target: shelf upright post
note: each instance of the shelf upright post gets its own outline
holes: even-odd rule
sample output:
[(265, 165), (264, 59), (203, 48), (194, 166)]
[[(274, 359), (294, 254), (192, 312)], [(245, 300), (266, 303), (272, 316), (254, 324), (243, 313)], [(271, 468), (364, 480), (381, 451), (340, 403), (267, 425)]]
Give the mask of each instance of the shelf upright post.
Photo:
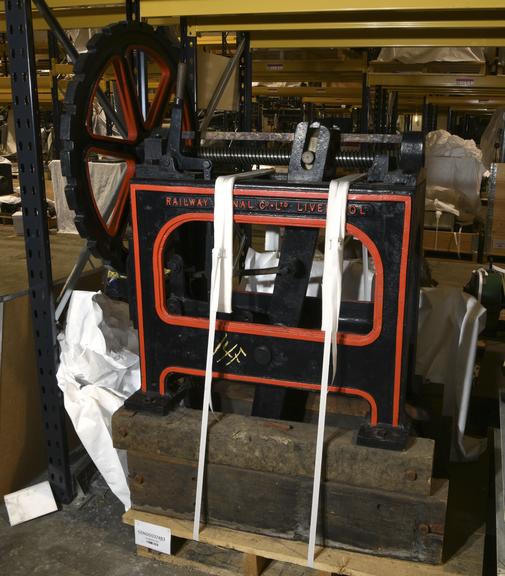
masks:
[(58, 360), (54, 303), (52, 289), (51, 257), (46, 212), (46, 202), (41, 143), (31, 4), (30, 0), (5, 0), (5, 8), (17, 152), (28, 276), (34, 337), (37, 354), (37, 366), (41, 395), (44, 425), (47, 445), (49, 481), (58, 502), (67, 503), (74, 499), (75, 488), (71, 473), (66, 431), (63, 397), (57, 385), (56, 375)]
[(181, 48), (182, 54), (182, 61), (186, 63), (186, 77), (188, 101), (189, 108), (192, 116), (191, 123), (196, 131), (198, 128), (198, 73), (197, 50), (197, 37), (188, 35), (188, 26), (186, 18), (181, 18), (180, 25)]
[(48, 42), (48, 49), (51, 72), (51, 94), (53, 118), (53, 159), (60, 159), (60, 124), (61, 106), (59, 100), (58, 77), (53, 70), (53, 64), (58, 64), (59, 50), (57, 40), (51, 29), (47, 31)]
[(244, 38), (246, 42), (242, 55), (239, 62), (239, 130), (249, 132), (252, 130), (252, 56), (250, 48), (250, 41), (249, 34), (245, 32), (237, 33), (237, 48)]
[[(136, 70), (137, 87), (140, 100), (142, 114), (145, 120), (148, 114), (149, 99), (148, 94), (148, 65), (145, 52), (137, 51), (135, 58), (132, 64)], [(140, 8), (140, 0), (126, 0), (125, 5), (126, 18), (129, 23), (141, 21)]]

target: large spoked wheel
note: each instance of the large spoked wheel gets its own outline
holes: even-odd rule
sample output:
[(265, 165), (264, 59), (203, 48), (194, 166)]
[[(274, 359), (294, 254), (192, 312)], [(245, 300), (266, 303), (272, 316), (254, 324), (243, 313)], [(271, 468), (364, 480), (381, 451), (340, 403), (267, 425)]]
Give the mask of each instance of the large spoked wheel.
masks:
[[(76, 212), (75, 224), (80, 234), (87, 239), (94, 254), (121, 271), (125, 271), (127, 252), (123, 238), (129, 210), (128, 199), (129, 183), (135, 172), (136, 163), (141, 159), (140, 144), (153, 129), (162, 125), (175, 85), (175, 75), (178, 50), (169, 45), (163, 35), (144, 23), (119, 23), (105, 29), (90, 40), (86, 52), (80, 55), (74, 67), (75, 76), (67, 90), (62, 121), (62, 172), (68, 182), (65, 190), (69, 207)], [(149, 81), (148, 102), (141, 103), (138, 76), (142, 74)]]

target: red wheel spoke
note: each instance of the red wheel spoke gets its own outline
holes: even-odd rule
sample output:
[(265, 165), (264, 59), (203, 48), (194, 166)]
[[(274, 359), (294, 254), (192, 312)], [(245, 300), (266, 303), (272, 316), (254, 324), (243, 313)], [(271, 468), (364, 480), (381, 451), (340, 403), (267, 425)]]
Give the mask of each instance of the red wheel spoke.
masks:
[(98, 206), (92, 181), (89, 162), (91, 161), (90, 155), (91, 151), (100, 152), (99, 150), (90, 148), (85, 157), (88, 185), (91, 197), (98, 217), (101, 222), (104, 229), (109, 235), (114, 236), (120, 228), (124, 217), (126, 214), (124, 209), (127, 201), (130, 181), (134, 174), (136, 165), (135, 160), (131, 155), (125, 155), (121, 157), (117, 155), (115, 156), (125, 161), (125, 171), (122, 176), (115, 189), (110, 195), (100, 210)]
[(114, 71), (116, 78), (120, 102), (128, 132), (128, 141), (136, 141), (140, 135), (144, 132), (144, 124), (141, 111), (140, 104), (130, 64), (125, 57), (119, 57), (114, 59), (113, 64)]

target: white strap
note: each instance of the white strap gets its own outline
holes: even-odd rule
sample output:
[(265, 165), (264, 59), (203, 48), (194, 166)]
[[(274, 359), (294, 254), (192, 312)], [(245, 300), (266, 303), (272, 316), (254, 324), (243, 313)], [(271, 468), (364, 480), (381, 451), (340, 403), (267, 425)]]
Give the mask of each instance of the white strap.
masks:
[(352, 181), (360, 177), (360, 174), (331, 181), (329, 190), (327, 208), (324, 264), (322, 286), (322, 329), (325, 333), (318, 422), (310, 526), (307, 565), (312, 568), (314, 564), (315, 547), (317, 527), (322, 464), (324, 442), (325, 422), (329, 375), (330, 353), (332, 358), (332, 382), (335, 378), (337, 366), (337, 346), (336, 341), (340, 311), (342, 288), (343, 266), (343, 250), (344, 246), (347, 198), (348, 190)]
[(488, 274), (488, 271), (483, 267), (479, 267), (479, 268), (472, 271), (472, 274), (476, 274), (478, 278), (478, 286), (477, 299), (480, 303), (482, 296), (483, 286), (485, 282), (485, 278)]
[(215, 184), (214, 201), (214, 245), (212, 253), (212, 265), (210, 297), (209, 329), (206, 362), (204, 392), (198, 462), (198, 468), (193, 532), (193, 539), (198, 541), (200, 524), (208, 423), (208, 416), (211, 399), (212, 370), (217, 312), (232, 313), (233, 251), (233, 190), (236, 180), (252, 178), (272, 173), (274, 169), (265, 169), (228, 176), (218, 177)]
[(505, 274), (505, 269), (498, 266), (493, 263), (492, 266), (492, 268), (493, 270), (502, 274)]

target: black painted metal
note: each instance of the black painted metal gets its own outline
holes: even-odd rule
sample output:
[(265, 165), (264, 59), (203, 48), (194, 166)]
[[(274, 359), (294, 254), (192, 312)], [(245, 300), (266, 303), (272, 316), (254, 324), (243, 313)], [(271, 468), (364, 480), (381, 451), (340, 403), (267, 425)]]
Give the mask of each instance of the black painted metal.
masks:
[(397, 129), (398, 113), (398, 92), (394, 91), (392, 94), (393, 101), (392, 104), (391, 115), (389, 123), (389, 128), (388, 132), (392, 134), (396, 133)]
[(239, 33), (237, 36), (237, 47), (245, 37), (246, 41), (245, 47), (239, 62), (239, 130), (250, 132), (252, 129), (252, 54), (250, 48), (250, 41), (248, 33)]
[[(58, 93), (58, 77), (53, 73), (51, 79), (51, 94), (53, 118), (53, 159), (59, 159), (60, 149), (60, 122), (61, 108)], [(51, 29), (48, 32), (48, 51), (51, 67), (53, 62), (57, 62), (59, 55), (57, 40)]]
[(438, 106), (434, 105), (432, 107), (431, 130), (433, 130), (433, 131), (437, 129), (438, 121)]
[(70, 502), (75, 494), (70, 468), (65, 426), (65, 415), (62, 394), (57, 385), (56, 374), (58, 363), (58, 353), (53, 299), (50, 249), (46, 215), (46, 204), (40, 135), (40, 129), (31, 6), (28, 0), (6, 0), (6, 16), (16, 138), (23, 216), (29, 287), (35, 343), (37, 352), (37, 363), (43, 410), (43, 417), (47, 442), (49, 480), (57, 499), (62, 502)]
[(368, 75), (365, 71), (362, 76), (362, 86), (361, 103), (360, 126), (360, 133), (368, 133), (369, 127), (369, 112), (370, 90), (368, 82)]
[[(140, 22), (127, 23), (123, 22), (108, 27), (102, 32), (94, 36), (92, 43), (88, 44), (88, 50), (80, 56), (77, 64), (78, 72), (68, 87), (65, 99), (65, 113), (62, 119), (62, 171), (67, 180), (65, 191), (68, 204), (76, 213), (76, 226), (81, 235), (91, 239), (90, 250), (120, 271), (125, 271), (127, 253), (123, 241), (123, 235), (127, 222), (127, 201), (123, 205), (119, 225), (112, 235), (106, 227), (101, 216), (97, 211), (92, 188), (89, 182), (86, 157), (89, 148), (99, 149), (102, 153), (118, 158), (125, 158), (139, 161), (139, 146), (149, 134), (142, 120), (136, 89), (133, 80), (124, 86), (124, 90), (129, 93), (133, 105), (132, 120), (137, 125), (137, 133), (135, 139), (109, 139), (97, 138), (84, 128), (94, 96), (96, 84), (102, 76), (103, 71), (113, 58), (119, 57), (124, 58), (131, 47), (139, 47), (154, 54), (171, 68), (171, 79), (176, 78), (173, 48), (167, 40), (164, 34), (159, 33), (147, 24)], [(173, 84), (167, 87), (166, 104), (173, 88)], [(158, 111), (159, 123), (164, 110), (160, 107)]]
[[(145, 53), (142, 51), (136, 51), (132, 64), (132, 68), (134, 69), (137, 83), (137, 89), (139, 97), (140, 108), (144, 119), (147, 118), (148, 110), (148, 76), (147, 61)], [(126, 0), (125, 5), (126, 18), (128, 23), (136, 22), (140, 22), (140, 0)]]
[(453, 128), (453, 109), (449, 107), (447, 114), (447, 123), (446, 128), (448, 132), (452, 132)]
[(426, 134), (430, 131), (431, 121), (431, 111), (432, 105), (428, 103), (426, 97), (424, 97), (423, 107), (422, 124), (422, 131), (425, 135)]
[[(342, 386), (371, 395), (376, 403), (378, 424), (395, 425), (394, 405), (397, 401), (398, 425), (405, 424), (403, 404), (413, 362), (421, 246), (420, 239), (423, 193), (415, 184), (391, 187), (383, 183), (370, 184), (364, 179), (352, 185), (351, 194), (359, 195), (359, 200), (349, 200), (347, 222), (368, 235), (379, 254), (383, 272), (383, 294), (375, 300), (382, 318), (381, 328), (368, 343), (340, 343), (337, 382)], [(213, 208), (213, 182), (159, 181), (159, 188), (137, 183), (134, 232), (137, 244), (136, 254), (141, 291), (137, 296), (142, 307), (143, 361), (146, 370), (144, 384), (148, 393), (155, 396), (163, 385), (168, 392), (176, 376), (183, 374), (204, 374), (207, 330), (205, 320), (208, 316), (208, 294), (198, 297), (189, 281), (183, 297), (174, 295), (170, 275), (164, 275), (165, 259), (153, 270), (152, 263), (157, 261), (154, 250), (156, 240), (175, 218), (191, 214), (188, 223), (211, 217)], [(215, 356), (215, 370), (237, 381), (243, 377), (259, 383), (282, 381), (318, 387), (321, 373), (322, 343), (305, 337), (294, 338), (284, 322), (276, 322), (277, 306), (274, 302), (274, 294), (234, 293), (233, 315), (221, 315), (221, 320), (263, 325), (265, 332), (249, 334), (241, 329), (217, 327), (216, 343), (228, 337), (230, 350), (246, 352), (238, 357), (241, 362), (219, 362), (219, 355)], [(305, 218), (325, 220), (327, 186), (270, 182), (262, 183), (238, 183), (235, 213), (238, 217), (284, 217), (296, 219), (303, 231)], [(371, 304), (343, 302), (341, 313), (341, 333), (368, 334), (374, 325)], [(303, 301), (302, 315), (295, 328), (319, 331), (321, 318), (320, 300), (307, 297)], [(182, 257), (188, 280), (201, 269), (192, 262), (197, 256), (203, 258), (205, 246), (200, 247), (201, 254), (179, 251), (177, 240), (178, 228), (169, 235), (166, 257), (176, 254)], [(155, 285), (165, 285), (165, 297), (155, 306)], [(286, 259), (299, 257), (301, 246), (294, 252), (283, 245)], [(320, 199), (303, 200), (305, 193), (320, 193)], [(273, 336), (269, 329), (281, 325), (285, 331)], [(200, 319), (201, 325), (188, 325), (184, 323), (190, 318)], [(159, 316), (164, 305), (172, 317)]]
[(198, 96), (197, 73), (197, 38), (188, 36), (188, 30), (186, 18), (181, 18), (180, 29), (181, 41), (182, 59), (186, 64), (186, 80), (189, 108), (192, 113), (191, 126), (198, 127)]
[(381, 117), (383, 94), (383, 90), (381, 86), (376, 86), (374, 92), (374, 114), (373, 118), (374, 132), (377, 133), (381, 133), (382, 131), (381, 121)]
[[(301, 319), (313, 260), (319, 233), (319, 229), (309, 228), (286, 227), (279, 260), (279, 268), (288, 272), (276, 275), (274, 290), (271, 298), (269, 319), (271, 323), (287, 326), (299, 326)], [(277, 419), (302, 420), (305, 411), (306, 393), (300, 391), (260, 384), (256, 386), (252, 411), (253, 416)], [(258, 346), (255, 350), (255, 358), (257, 362), (257, 352), (262, 346)], [(271, 356), (269, 348), (264, 346), (264, 350)], [(262, 363), (268, 365), (271, 361)]]

